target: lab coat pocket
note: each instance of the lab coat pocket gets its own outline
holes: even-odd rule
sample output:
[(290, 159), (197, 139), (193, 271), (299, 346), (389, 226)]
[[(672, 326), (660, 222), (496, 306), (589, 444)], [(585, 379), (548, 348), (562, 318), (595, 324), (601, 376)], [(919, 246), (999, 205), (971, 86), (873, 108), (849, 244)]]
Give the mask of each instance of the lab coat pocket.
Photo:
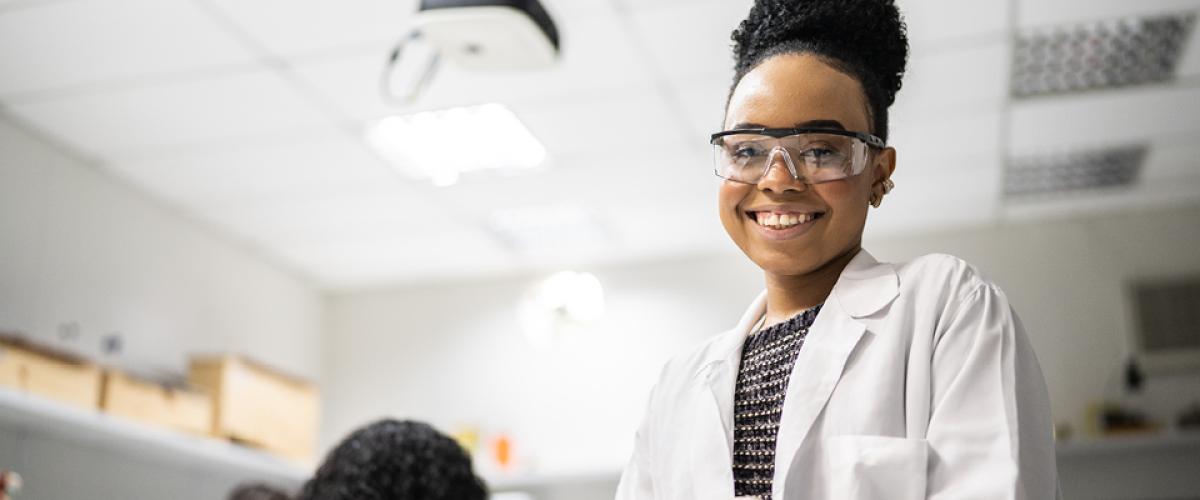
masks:
[(893, 500), (917, 500), (925, 498), (928, 445), (926, 440), (891, 437), (860, 435), (828, 436), (823, 440), (830, 491), (836, 492), (838, 498), (848, 500), (884, 499)]

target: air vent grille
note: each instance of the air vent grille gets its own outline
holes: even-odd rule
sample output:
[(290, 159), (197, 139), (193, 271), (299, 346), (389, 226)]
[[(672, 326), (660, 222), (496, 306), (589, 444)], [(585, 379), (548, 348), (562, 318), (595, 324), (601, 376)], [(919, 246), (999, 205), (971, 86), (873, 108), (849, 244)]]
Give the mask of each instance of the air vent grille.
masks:
[(1148, 148), (1144, 145), (1131, 146), (1088, 151), (1038, 155), (1015, 158), (1007, 166), (1005, 180), (1005, 197), (1010, 198), (1048, 197), (1056, 194), (1133, 185), (1138, 178), (1146, 158)]
[(1136, 18), (1129, 18), (1033, 30), (1018, 35), (1014, 49), (1011, 93), (1016, 98), (1114, 88), (1168, 81), (1175, 77), (1178, 63), (1195, 24), (1195, 13), (1189, 13)]

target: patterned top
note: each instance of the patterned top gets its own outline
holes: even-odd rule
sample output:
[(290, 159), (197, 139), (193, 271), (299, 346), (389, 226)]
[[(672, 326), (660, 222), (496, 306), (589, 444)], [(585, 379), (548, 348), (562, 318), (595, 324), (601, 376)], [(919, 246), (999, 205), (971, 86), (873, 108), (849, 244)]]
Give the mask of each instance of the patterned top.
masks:
[(743, 348), (735, 390), (733, 468), (736, 497), (747, 496), (770, 500), (773, 479), (776, 442), (788, 380), (804, 340), (821, 306), (819, 305), (806, 310), (786, 321), (769, 327), (748, 337)]

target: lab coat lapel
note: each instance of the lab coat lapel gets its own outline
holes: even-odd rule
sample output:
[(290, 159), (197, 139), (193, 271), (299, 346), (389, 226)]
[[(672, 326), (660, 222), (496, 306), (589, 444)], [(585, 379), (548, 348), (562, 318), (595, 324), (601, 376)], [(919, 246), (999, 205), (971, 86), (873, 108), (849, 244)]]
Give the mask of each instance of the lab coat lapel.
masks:
[(693, 399), (696, 403), (693, 414), (695, 421), (691, 430), (690, 449), (690, 469), (693, 479), (695, 498), (729, 499), (734, 496), (732, 464), (733, 417), (733, 399), (742, 346), (750, 330), (765, 311), (765, 291), (754, 302), (734, 329), (726, 333), (711, 348), (694, 381), (694, 386), (698, 393)]
[(890, 265), (880, 264), (863, 249), (846, 267), (812, 326), (790, 375), (777, 438), (775, 472), (773, 480), (773, 498), (787, 498), (785, 490), (787, 478), (796, 456), (842, 375), (848, 359), (866, 331), (866, 325), (857, 318), (872, 314), (887, 306), (898, 294), (898, 278)]

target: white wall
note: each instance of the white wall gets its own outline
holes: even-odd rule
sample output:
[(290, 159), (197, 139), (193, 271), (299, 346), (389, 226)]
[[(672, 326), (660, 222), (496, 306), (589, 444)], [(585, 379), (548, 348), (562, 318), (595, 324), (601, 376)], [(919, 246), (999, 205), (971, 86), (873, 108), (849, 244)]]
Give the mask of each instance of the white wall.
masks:
[[(344, 294), (331, 297), (328, 310), (326, 418), (324, 440), (327, 445), (356, 425), (385, 414), (427, 419), (449, 430), (466, 423), (513, 433), (527, 453), (536, 453), (542, 470), (617, 469), (629, 451), (634, 426), (657, 370), (670, 354), (732, 325), (759, 288), (761, 276), (741, 255), (733, 254), (690, 258), (593, 271), (604, 284), (609, 301), (607, 317), (595, 333), (551, 350), (534, 350), (523, 338), (515, 313), (519, 298), (535, 277)], [(867, 247), (881, 260), (900, 260), (931, 252), (950, 252), (970, 260), (1005, 289), (1028, 328), (1048, 380), (1056, 418), (1082, 430), (1088, 402), (1119, 396), (1118, 374), (1126, 348), (1128, 310), (1122, 287), (1127, 278), (1200, 271), (1200, 206), (1146, 212), (1033, 222), (867, 242)], [(1200, 401), (1200, 376), (1150, 380), (1146, 400), (1155, 414), (1166, 417), (1190, 401)]]
[[(302, 280), (213, 235), (86, 164), (57, 151), (0, 116), (0, 330), (21, 332), (35, 339), (96, 358), (153, 370), (185, 370), (187, 353), (225, 351), (245, 353), (299, 375), (316, 378), (322, 374), (320, 353), (322, 294)], [(118, 331), (124, 339), (125, 351), (115, 359), (101, 356), (100, 337)], [(62, 339), (57, 332), (59, 324), (77, 322), (80, 333), (76, 340)]]
[[(243, 352), (290, 372), (315, 379), (321, 376), (322, 295), (303, 281), (222, 240), (101, 173), (94, 168), (53, 148), (0, 116), (0, 331), (18, 332), (36, 340), (110, 363), (141, 370), (184, 372), (189, 352)], [(0, 427), (0, 468), (11, 468), (24, 474), (26, 485), (22, 500), (221, 498), (228, 486), (248, 477), (242, 472), (173, 467), (151, 460)], [(102, 356), (100, 337), (116, 332), (123, 336), (125, 348), (118, 356)], [(60, 323), (76, 322), (80, 335), (66, 340), (57, 333)]]

